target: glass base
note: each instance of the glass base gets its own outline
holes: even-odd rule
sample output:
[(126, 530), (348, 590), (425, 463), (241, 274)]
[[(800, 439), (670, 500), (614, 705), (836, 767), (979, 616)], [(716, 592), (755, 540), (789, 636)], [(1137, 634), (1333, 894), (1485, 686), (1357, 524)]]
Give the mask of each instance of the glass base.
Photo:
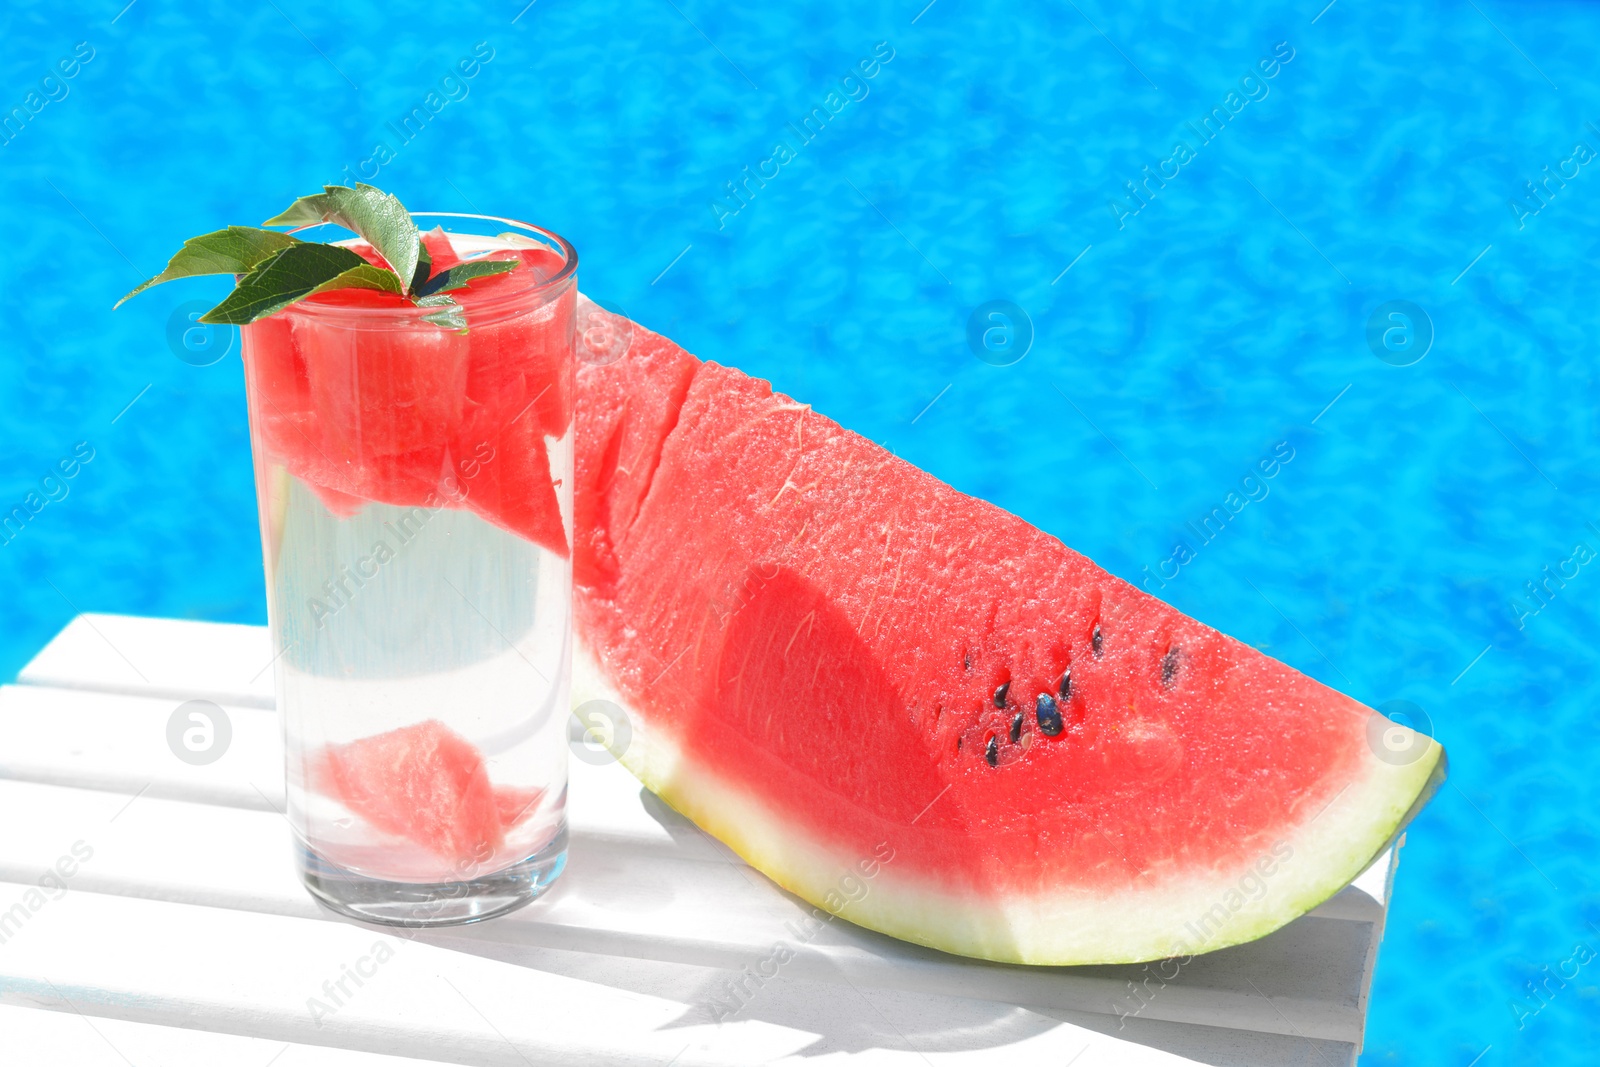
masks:
[(397, 882), (367, 877), (334, 864), (301, 842), (298, 851), (302, 879), (309, 892), (321, 903), (341, 915), (371, 923), (412, 928), (427, 928), (470, 924), (510, 913), (528, 904), (544, 893), (562, 873), (566, 863), (568, 836), (564, 819), (560, 830), (543, 848), (525, 859), (492, 874), (467, 881), (432, 883)]

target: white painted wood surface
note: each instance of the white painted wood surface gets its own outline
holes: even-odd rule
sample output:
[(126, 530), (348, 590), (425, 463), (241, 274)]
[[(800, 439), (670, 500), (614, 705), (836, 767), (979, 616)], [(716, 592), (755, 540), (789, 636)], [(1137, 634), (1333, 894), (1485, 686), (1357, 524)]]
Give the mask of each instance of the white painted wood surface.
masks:
[[(1130, 988), (1151, 975), (1142, 967), (1028, 968), (974, 962), (895, 941), (836, 920), (803, 946), (785, 926), (811, 911), (641, 789), (622, 768), (572, 761), (570, 867), (553, 892), (530, 908), (481, 926), (417, 935), (349, 924), (319, 909), (295, 880), (282, 804), (281, 747), (271, 698), (269, 642), (262, 628), (96, 615), (76, 618), (0, 695), (0, 1064), (21, 1066), (258, 1064), (262, 1067), (396, 1067), (427, 1062), (496, 1065), (829, 1063), (847, 1057), (875, 1064), (1033, 1063), (1090, 1067), (1197, 1064), (1352, 1064), (1359, 1048), (1370, 979), (1395, 868), (1392, 853), (1320, 909), (1261, 941), (1197, 958), (1143, 1003)], [(178, 703), (200, 697), (224, 706), (234, 729), (229, 752), (209, 767), (188, 766), (166, 749), (165, 723)], [(795, 957), (720, 1023), (712, 1005), (735, 1003), (728, 987), (784, 939)], [(383, 943), (394, 955), (334, 1006), (326, 989)]]

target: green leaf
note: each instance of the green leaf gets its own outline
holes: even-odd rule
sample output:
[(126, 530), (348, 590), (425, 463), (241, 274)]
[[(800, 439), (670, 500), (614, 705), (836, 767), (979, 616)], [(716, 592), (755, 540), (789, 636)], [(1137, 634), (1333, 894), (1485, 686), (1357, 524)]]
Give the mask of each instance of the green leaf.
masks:
[(468, 329), (464, 311), (452, 297), (442, 293), (437, 293), (421, 297), (415, 301), (419, 307), (441, 307), (440, 311), (423, 316), (423, 320), (446, 329), (462, 331)]
[[(350, 249), (334, 245), (300, 242), (280, 250), (243, 277), (225, 300), (199, 318), (202, 323), (244, 325), (265, 317), (315, 292), (325, 291), (341, 278), (349, 278), (349, 285), (367, 288), (391, 288), (388, 284), (376, 280), (375, 274), (391, 273), (370, 264)], [(393, 291), (398, 291), (399, 278), (391, 274)]]
[(479, 260), (457, 264), (430, 279), (417, 292), (423, 297), (464, 287), (474, 278), (509, 272), (520, 265), (520, 260)]
[(288, 234), (252, 227), (230, 226), (225, 229), (189, 239), (169, 261), (165, 270), (140, 285), (119, 300), (114, 308), (148, 288), (175, 279), (194, 276), (247, 273), (273, 254), (302, 241)]
[(359, 288), (401, 294), (402, 288), (399, 277), (391, 270), (364, 261), (317, 286), (305, 295), (310, 296), (336, 289)]
[(352, 230), (374, 247), (403, 282), (402, 292), (408, 292), (419, 263), (421, 243), (418, 230), (412, 218), (397, 198), (369, 185), (359, 183), (353, 188), (333, 185), (325, 186), (325, 193), (298, 198), (286, 211), (263, 224), (269, 226), (299, 226), (330, 222)]

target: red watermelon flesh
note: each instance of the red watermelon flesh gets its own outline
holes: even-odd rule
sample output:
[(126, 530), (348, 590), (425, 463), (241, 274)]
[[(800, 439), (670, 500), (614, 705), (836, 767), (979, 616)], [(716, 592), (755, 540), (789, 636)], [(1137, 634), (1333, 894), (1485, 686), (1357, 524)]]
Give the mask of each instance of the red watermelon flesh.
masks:
[(459, 464), (460, 476), (451, 486), (459, 492), (458, 503), (493, 524), (566, 557), (567, 543), (545, 440), (534, 411), (527, 409), (492, 433), (478, 434), (469, 427), (464, 429), (456, 455), (464, 457)]
[[(788, 890), (870, 928), (949, 951), (1004, 961), (1057, 964), (1139, 961), (1217, 948), (1267, 934), (1336, 893), (1376, 857), (1443, 778), (1443, 749), (1418, 735), (1412, 763), (1385, 763), (1367, 742), (1373, 711), (1136, 590), (1023, 520), (961, 493), (739, 371), (700, 361), (635, 324), (631, 351), (610, 365), (579, 360), (576, 559), (579, 701), (601, 696), (623, 705), (633, 722), (632, 743), (619, 757), (643, 782)], [(871, 877), (869, 893), (850, 903), (838, 889), (843, 878)]]
[[(566, 369), (570, 359), (576, 292), (570, 288), (552, 303), (515, 317), (497, 320), (490, 318), (470, 331), (472, 356), (467, 395), (483, 403), (498, 399), (510, 406), (514, 416), (531, 402), (537, 427), (550, 438), (564, 435), (571, 420), (573, 377)], [(527, 285), (544, 281), (562, 268), (563, 260), (547, 248), (525, 248), (516, 255), (523, 265), (510, 273), (479, 278), (463, 289), (452, 291), (471, 322), (475, 309), (480, 309)], [(491, 260), (511, 258), (508, 253), (495, 253), (482, 258)]]
[[(565, 371), (576, 294), (569, 290), (549, 305), (512, 318), (487, 318), (469, 331), (471, 353), (468, 376), (467, 396), (479, 403), (499, 403), (519, 411), (532, 400), (539, 424), (546, 435), (558, 437), (564, 434), (571, 417), (572, 379)], [(481, 308), (516, 290), (547, 280), (565, 265), (560, 256), (548, 248), (534, 247), (493, 253), (478, 258), (489, 260), (519, 259), (522, 265), (517, 271), (475, 279), (465, 287), (449, 291), (472, 319), (471, 309)], [(405, 297), (371, 290), (337, 290), (310, 298), (313, 303), (376, 307), (405, 306)], [(431, 273), (436, 275), (463, 261), (441, 227), (422, 235), (431, 257)], [(350, 247), (375, 265), (387, 265), (375, 249), (363, 242), (354, 242)]]
[[(579, 415), (580, 446), (576, 462), (574, 582), (583, 590), (604, 590), (617, 580), (620, 565), (614, 540), (632, 526), (654, 474), (662, 443), (672, 428), (700, 363), (673, 343), (641, 329), (631, 335), (631, 345), (619, 371), (604, 375), (583, 373)], [(611, 314), (590, 304), (590, 314), (604, 316)]]
[(325, 440), (335, 454), (366, 459), (444, 447), (461, 421), (468, 366), (468, 339), (458, 332), (423, 324), (418, 328), (384, 330), (352, 329), (311, 316), (291, 317), (296, 346), (305, 356), (314, 407), (321, 421)]
[(502, 827), (508, 831), (519, 825), (532, 815), (545, 795), (545, 791), (537, 788), (526, 788), (522, 789), (506, 786), (495, 786), (494, 793), (496, 808)]
[[(437, 274), (462, 262), (448, 236), (440, 226), (422, 234), (421, 239), (430, 257), (430, 275)], [(345, 245), (375, 266), (393, 268), (376, 249), (365, 241), (355, 240)], [(389, 296), (375, 291), (354, 289), (350, 290), (335, 290), (311, 298), (318, 301), (338, 303), (345, 299), (356, 298), (363, 293), (371, 293), (377, 296)], [(387, 306), (387, 300), (381, 303), (373, 302), (371, 306)]]
[(479, 749), (437, 720), (429, 720), (348, 743), (329, 745), (322, 754), (315, 786), (383, 833), (399, 837), (443, 859), (468, 864), (485, 862), (503, 846), (506, 831), (531, 816), (543, 794), (541, 790), (492, 785)]
[(340, 518), (350, 518), (360, 513), (367, 503), (365, 499), (312, 483), (306, 483), (328, 512)]
[[(559, 270), (560, 258), (544, 248), (498, 253), (523, 261), (511, 274), (479, 279), (452, 293), (467, 310), (469, 329), (461, 333), (418, 322), (393, 330), (354, 329), (347, 322), (291, 308), (245, 328), (246, 356), (259, 439), (268, 456), (310, 487), (334, 514), (348, 517), (369, 501), (401, 506), (459, 506), (565, 557), (568, 551), (566, 532), (549, 469), (545, 438), (565, 436), (571, 423), (572, 387), (570, 344), (575, 293), (571, 288), (542, 305), (509, 318), (489, 298), (531, 285)], [(405, 308), (410, 303), (397, 295), (353, 288), (318, 295), (309, 304), (361, 308)], [(447, 235), (438, 229), (423, 236), (436, 272), (461, 261)], [(374, 264), (384, 262), (371, 247), (356, 241), (350, 246)]]
[[(563, 437), (571, 421), (573, 381), (569, 365), (575, 292), (570, 291), (549, 306), (514, 318), (493, 321), (468, 331), (471, 353), (465, 394), (476, 403), (496, 405), (514, 417), (531, 405), (535, 424), (544, 436)], [(472, 307), (464, 302), (470, 322)]]
[(456, 252), (450, 240), (441, 227), (436, 227), (423, 235), (422, 239), (431, 259), (430, 274), (438, 274), (463, 261)]

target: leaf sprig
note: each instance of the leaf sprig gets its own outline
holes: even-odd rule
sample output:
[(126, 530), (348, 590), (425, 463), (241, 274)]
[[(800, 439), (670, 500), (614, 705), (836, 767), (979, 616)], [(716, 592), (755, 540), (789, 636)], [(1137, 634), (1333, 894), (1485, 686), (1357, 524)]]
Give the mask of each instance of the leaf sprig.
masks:
[(359, 288), (393, 293), (410, 298), (414, 305), (440, 309), (422, 318), (452, 331), (466, 329), (465, 312), (448, 292), (466, 286), (472, 279), (512, 271), (520, 260), (479, 260), (461, 263), (434, 274), (431, 257), (411, 216), (396, 197), (360, 182), (355, 187), (325, 186), (323, 193), (302, 197), (263, 226), (305, 226), (331, 222), (355, 233), (373, 247), (389, 266), (378, 267), (347, 247), (302, 240), (290, 234), (258, 227), (233, 226), (187, 240), (161, 273), (143, 283), (118, 301), (117, 306), (154, 285), (181, 278), (222, 274), (237, 275), (237, 286), (223, 301), (200, 317), (201, 323), (242, 325), (253, 323), (307, 297), (337, 289)]

